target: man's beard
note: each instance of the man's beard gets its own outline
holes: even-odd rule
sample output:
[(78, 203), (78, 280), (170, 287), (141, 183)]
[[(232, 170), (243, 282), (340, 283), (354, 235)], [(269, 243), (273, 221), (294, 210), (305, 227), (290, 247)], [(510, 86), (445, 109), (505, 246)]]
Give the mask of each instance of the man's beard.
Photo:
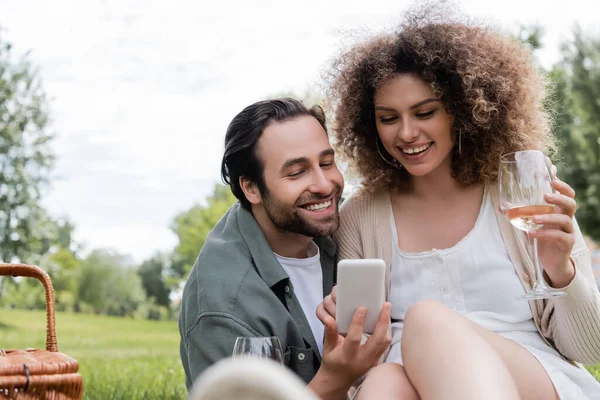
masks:
[[(335, 204), (336, 210), (332, 215), (325, 219), (311, 220), (303, 215), (293, 206), (286, 205), (270, 194), (269, 190), (265, 189), (261, 194), (265, 211), (272, 223), (280, 230), (300, 234), (309, 237), (319, 237), (332, 235), (339, 227), (339, 218), (338, 207), (341, 196), (341, 187), (337, 184), (335, 187), (336, 195), (330, 200)], [(322, 200), (322, 198), (314, 199), (316, 201)]]

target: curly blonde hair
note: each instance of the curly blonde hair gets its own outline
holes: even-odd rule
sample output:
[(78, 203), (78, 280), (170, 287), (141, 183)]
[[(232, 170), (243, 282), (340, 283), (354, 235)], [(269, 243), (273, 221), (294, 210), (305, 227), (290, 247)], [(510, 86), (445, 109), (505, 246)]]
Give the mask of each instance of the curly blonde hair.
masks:
[(377, 134), (374, 107), (374, 95), (380, 85), (395, 74), (410, 73), (422, 78), (439, 97), (454, 120), (453, 131), (456, 143), (452, 152), (452, 176), (463, 185), (496, 181), (500, 156), (505, 153), (528, 149), (548, 150), (555, 148), (548, 115), (544, 109), (546, 82), (533, 63), (531, 51), (519, 41), (507, 38), (492, 29), (459, 22), (447, 22), (433, 21), (425, 15), (414, 13), (408, 15), (398, 31), (392, 34), (379, 35), (356, 45), (334, 62), (330, 79), (329, 94), (333, 104), (334, 116), (333, 128), (336, 147), (361, 176), (363, 188), (370, 192), (388, 189), (402, 190), (411, 180), (406, 170), (395, 170), (380, 157), (376, 145)]

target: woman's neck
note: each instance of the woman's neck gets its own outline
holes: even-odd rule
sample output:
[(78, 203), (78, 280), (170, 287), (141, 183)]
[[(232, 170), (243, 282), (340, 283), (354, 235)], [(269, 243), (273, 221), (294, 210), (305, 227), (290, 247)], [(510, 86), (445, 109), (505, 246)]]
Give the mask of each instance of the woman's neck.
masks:
[(434, 199), (438, 198), (442, 199), (450, 197), (462, 192), (465, 188), (465, 186), (461, 184), (456, 180), (450, 176), (448, 176), (444, 179), (434, 179), (430, 176), (425, 177), (414, 177), (412, 184), (412, 195), (422, 199)]
[(411, 180), (412, 181), (410, 193), (417, 198), (434, 200), (437, 199), (444, 199), (463, 192), (467, 188), (452, 177), (450, 162), (441, 165), (435, 170), (423, 176), (413, 176)]

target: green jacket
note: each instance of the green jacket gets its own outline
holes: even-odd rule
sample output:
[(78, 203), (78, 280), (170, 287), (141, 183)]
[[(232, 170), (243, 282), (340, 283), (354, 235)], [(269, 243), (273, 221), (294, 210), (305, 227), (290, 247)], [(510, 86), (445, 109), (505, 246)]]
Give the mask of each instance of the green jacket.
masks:
[[(231, 355), (237, 336), (278, 336), (285, 354), (285, 364), (307, 383), (313, 378), (320, 365), (321, 359), (315, 339), (286, 272), (278, 262), (253, 215), (236, 203), (226, 213), (209, 234), (184, 287), (179, 317), (180, 345), (180, 354), (186, 376), (186, 387), (190, 387), (195, 379), (207, 368), (216, 362)], [(323, 273), (323, 291), (324, 295), (330, 294), (334, 281), (334, 268), (335, 244), (330, 237), (314, 239), (320, 250), (320, 257)]]

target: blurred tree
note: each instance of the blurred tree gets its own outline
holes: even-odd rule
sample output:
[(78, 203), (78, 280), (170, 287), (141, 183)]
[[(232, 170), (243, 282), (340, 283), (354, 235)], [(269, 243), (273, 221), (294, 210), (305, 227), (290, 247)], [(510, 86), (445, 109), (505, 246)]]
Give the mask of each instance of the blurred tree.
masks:
[(216, 184), (212, 195), (206, 198), (205, 204), (198, 204), (176, 216), (172, 224), (171, 228), (178, 238), (179, 242), (174, 251), (173, 258), (173, 272), (180, 278), (186, 279), (209, 233), (233, 203), (234, 204), (237, 200), (227, 185)]
[[(27, 258), (26, 262), (40, 267), (48, 273), (53, 283), (56, 310), (60, 311), (71, 310), (77, 290), (78, 285), (80, 261), (75, 251), (78, 247), (72, 240), (73, 225), (67, 219), (54, 220), (44, 214), (38, 221), (37, 227), (44, 227), (43, 235), (34, 231), (30, 245), (32, 252)], [(8, 285), (0, 299), (0, 304), (21, 308), (45, 308), (44, 292), (41, 285), (33, 279), (19, 279), (19, 284)]]
[(72, 310), (77, 292), (79, 282), (81, 262), (78, 253), (80, 249), (80, 245), (75, 242), (73, 238), (75, 227), (71, 221), (66, 218), (62, 218), (56, 221), (55, 236), (52, 242), (52, 247), (46, 261), (38, 264), (48, 272), (52, 280), (55, 293), (55, 306), (58, 311)]
[(539, 49), (543, 47), (544, 26), (539, 25), (521, 25), (518, 31), (514, 37), (529, 46), (534, 51)]
[(162, 306), (169, 307), (170, 303), (169, 295), (170, 293), (170, 286), (167, 280), (170, 267), (170, 257), (163, 254), (156, 254), (156, 255), (145, 261), (141, 264), (137, 272), (141, 279), (142, 285), (148, 298), (149, 299), (153, 298), (156, 304)]
[(54, 244), (62, 248), (70, 251), (75, 254), (81, 249), (81, 245), (75, 241), (73, 237), (75, 229), (75, 226), (68, 218), (64, 217), (56, 220), (57, 227), (56, 232), (56, 236), (54, 239)]
[[(25, 56), (17, 60), (13, 58), (10, 43), (2, 40), (0, 35), (0, 261), (8, 262), (21, 260), (28, 262), (30, 254), (38, 254), (47, 247), (46, 238), (51, 225), (45, 212), (40, 206), (40, 198), (49, 181), (53, 158), (49, 145), (52, 137), (48, 129), (48, 103), (35, 70)], [(3, 279), (0, 285), (0, 296), (7, 280)]]
[(106, 250), (93, 250), (81, 263), (78, 288), (75, 305), (77, 311), (88, 311), (117, 316), (134, 316), (139, 305), (145, 301), (145, 296), (141, 280), (128, 257)]
[[(582, 231), (597, 240), (600, 240), (600, 40), (585, 35), (579, 27), (573, 29), (573, 37), (562, 45), (562, 60), (554, 65), (550, 71), (544, 71), (548, 75), (551, 87), (546, 106), (553, 118), (553, 130), (558, 140), (557, 154), (553, 157), (558, 169), (558, 176), (575, 188), (578, 207), (576, 215)], [(521, 26), (515, 37), (528, 45), (534, 52), (542, 47), (544, 30), (541, 25)]]
[(600, 240), (600, 38), (592, 38), (585, 35), (577, 26), (573, 33), (573, 39), (562, 46), (563, 60), (555, 66), (549, 74), (554, 84), (554, 93), (552, 105), (554, 112), (555, 132), (560, 142), (558, 170), (558, 175), (575, 189), (578, 203), (577, 218), (582, 230), (596, 240)]

